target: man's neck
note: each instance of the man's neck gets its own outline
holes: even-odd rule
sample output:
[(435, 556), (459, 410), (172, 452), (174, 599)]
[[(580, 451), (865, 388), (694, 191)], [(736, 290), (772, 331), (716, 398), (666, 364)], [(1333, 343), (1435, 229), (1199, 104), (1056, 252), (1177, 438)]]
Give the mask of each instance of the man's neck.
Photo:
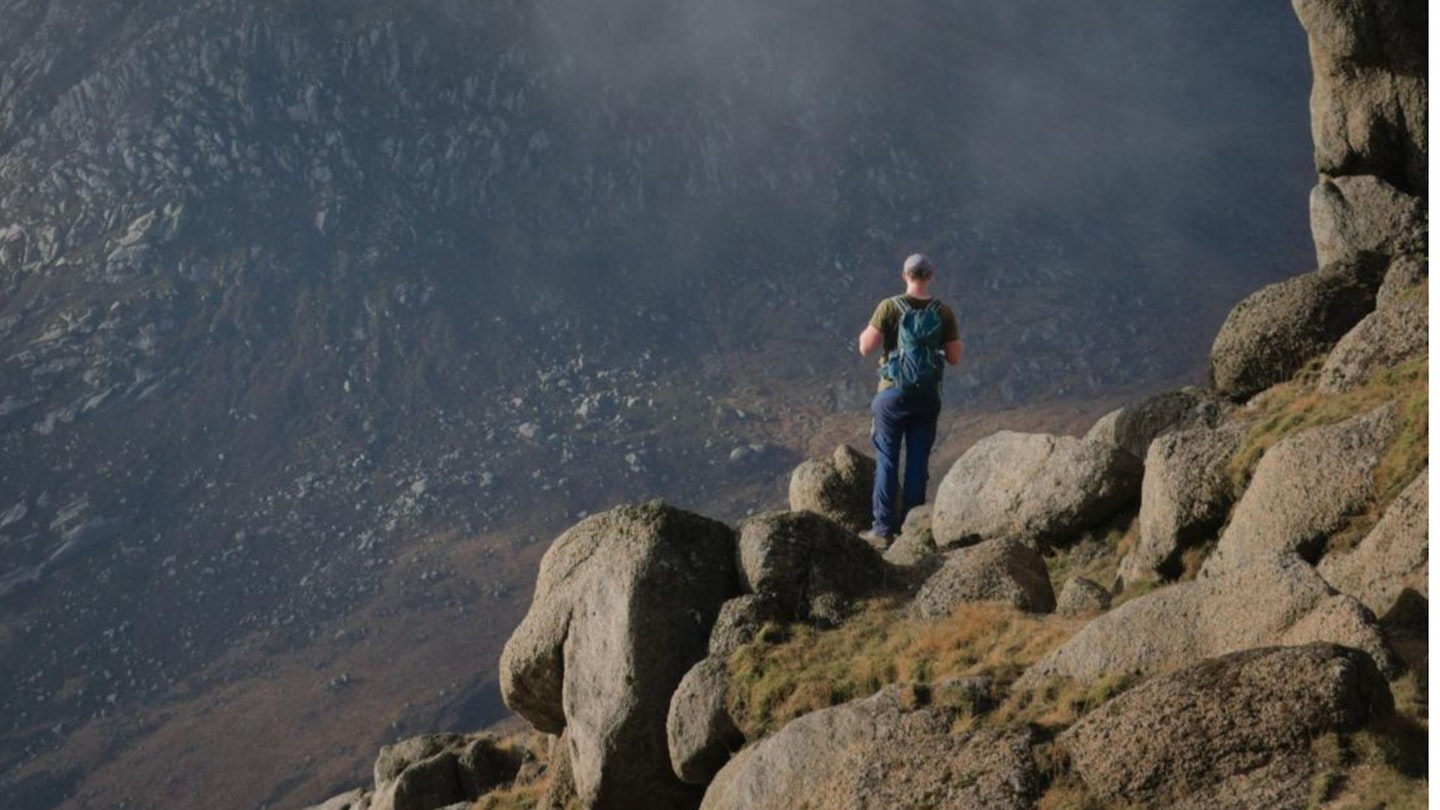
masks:
[(928, 284), (923, 284), (907, 283), (906, 295), (912, 297), (920, 299), (929, 299), (931, 296), (928, 290)]

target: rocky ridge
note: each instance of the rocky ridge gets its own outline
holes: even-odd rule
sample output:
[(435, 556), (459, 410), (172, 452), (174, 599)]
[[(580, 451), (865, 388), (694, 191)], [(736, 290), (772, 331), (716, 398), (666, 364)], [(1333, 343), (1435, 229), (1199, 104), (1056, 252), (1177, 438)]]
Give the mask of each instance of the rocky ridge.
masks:
[[(1421, 402), (1428, 359), (1423, 338), (1405, 353), (1356, 350), (1381, 338), (1365, 322), (1388, 275), (1422, 287), (1427, 273), (1405, 218), (1391, 237), (1347, 243), (1345, 217), (1360, 217), (1371, 237), (1378, 212), (1357, 196), (1339, 222), (1330, 211), (1314, 217), (1322, 270), (1282, 292), (1264, 289), (1238, 307), (1217, 338), (1212, 359), (1214, 390), (1171, 397), (1230, 403), (1205, 413), (1148, 401), (1102, 419), (1083, 439), (1002, 434), (958, 460), (945, 480), (973, 480), (1015, 455), (1029, 475), (985, 479), (980, 488), (941, 484), (926, 528), (907, 526), (904, 558), (887, 555), (882, 583), (894, 599), (932, 621), (975, 602), (1010, 602), (1006, 609), (1043, 614), (1056, 609), (1051, 568), (1076, 566), (1092, 576), (1066, 579), (1069, 637), (1019, 672), (999, 668), (980, 680), (930, 678), (885, 686), (878, 693), (800, 715), (765, 738), (745, 740), (726, 681), (743, 677), (736, 652), (784, 644), (785, 627), (814, 623), (810, 582), (845, 583), (843, 571), (816, 578), (821, 557), (875, 582), (873, 551), (844, 525), (870, 484), (850, 450), (797, 469), (791, 506), (833, 511), (766, 516), (736, 537), (713, 531), (729, 562), (702, 574), (723, 606), (689, 610), (710, 647), (667, 644), (644, 648), (678, 678), (643, 687), (629, 668), (606, 681), (632, 693), (621, 703), (649, 737), (611, 755), (617, 767), (666, 750), (675, 772), (601, 800), (578, 780), (552, 782), (539, 806), (671, 806), (716, 808), (845, 807), (1034, 807), (1048, 794), (1095, 806), (1298, 807), (1341, 803), (1381, 766), (1399, 769), (1405, 801), (1423, 800), (1423, 735), (1404, 729), (1417, 718), (1398, 701), (1407, 679), (1428, 668), (1428, 652), (1413, 641), (1418, 612), (1393, 609), (1398, 601), (1426, 604), (1426, 498), (1425, 413), (1411, 406), (1418, 374)], [(1315, 62), (1315, 134), (1322, 189), (1348, 176), (1377, 177), (1423, 206), (1424, 121), (1410, 60), (1424, 5), (1406, 0), (1350, 4), (1326, 0), (1296, 0)], [(653, 504), (604, 516), (621, 524), (595, 542), (596, 554), (647, 543), (656, 557), (683, 553), (707, 533), (660, 530), (674, 521), (704, 522)], [(570, 701), (537, 719), (574, 758), (595, 756), (569, 738), (585, 729), (594, 707)], [(1316, 373), (1334, 347), (1374, 363), (1341, 387)], [(1377, 763), (1332, 754), (1367, 735), (1401, 754)], [(512, 667), (505, 700), (523, 713), (539, 680)], [(563, 676), (587, 682), (614, 665), (570, 656), (567, 641)], [(586, 620), (613, 626), (645, 621), (650, 605), (635, 603)], [(527, 623), (543, 622), (572, 597), (538, 592)], [(864, 588), (830, 586), (833, 600), (860, 608)], [(547, 554), (548, 571), (565, 560), (570, 541), (563, 535)], [(709, 788), (672, 800), (673, 776)], [(1324, 261), (1337, 244), (1347, 245), (1343, 269)], [(1099, 696), (1052, 703), (1069, 688)], [(1091, 581), (1108, 570), (1112, 587)], [(627, 647), (605, 647), (627, 661)], [(1354, 551), (1341, 547), (1358, 530)], [(1196, 558), (1179, 565), (1181, 548)]]

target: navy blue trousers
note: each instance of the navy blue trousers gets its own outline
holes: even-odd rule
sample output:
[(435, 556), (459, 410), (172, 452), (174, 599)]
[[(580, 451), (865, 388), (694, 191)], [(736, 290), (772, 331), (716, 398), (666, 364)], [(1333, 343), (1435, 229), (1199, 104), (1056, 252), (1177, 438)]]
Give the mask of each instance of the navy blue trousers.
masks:
[[(873, 440), (877, 453), (877, 466), (873, 496), (873, 532), (889, 536), (898, 534), (906, 512), (910, 509), (925, 503), (928, 480), (928, 461), (935, 440), (941, 403), (939, 394), (903, 396), (897, 389), (892, 388), (878, 393), (872, 402)], [(897, 496), (900, 492), (899, 464), (903, 446), (905, 459), (902, 502), (897, 505)]]

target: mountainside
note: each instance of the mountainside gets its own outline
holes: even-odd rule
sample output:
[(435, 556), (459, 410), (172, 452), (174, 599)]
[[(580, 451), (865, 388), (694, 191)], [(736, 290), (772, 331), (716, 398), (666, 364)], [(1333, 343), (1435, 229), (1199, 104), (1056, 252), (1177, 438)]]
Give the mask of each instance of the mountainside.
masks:
[[(84, 788), (92, 763), (130, 757), (177, 706), (230, 718), (225, 688), (262, 693), (269, 677), (297, 694), (339, 678), (336, 648), (392, 663), (413, 647), (405, 625), (423, 615), (479, 625), (486, 641), (453, 654), (447, 696), (427, 701), (418, 728), (495, 717), (494, 652), (522, 613), (542, 537), (617, 502), (660, 496), (732, 519), (778, 501), (778, 483), (818, 438), (858, 430), (873, 371), (853, 357), (852, 340), (876, 299), (893, 291), (898, 258), (922, 248), (940, 265), (939, 292), (960, 310), (970, 359), (950, 383), (949, 402), (986, 414), (1020, 405), (1036, 411), (1014, 419), (1037, 428), (1067, 429), (1116, 395), (1200, 380), (1205, 344), (1238, 297), (1311, 261), (1300, 197), (1309, 186), (1303, 38), (1289, 11), (1242, 2), (1091, 8), (993, 1), (966, 7), (797, 3), (466, 3), (0, 0), (0, 534), (0, 768), (30, 806), (172, 778), (161, 764)], [(326, 760), (344, 782), (373, 740)], [(371, 684), (349, 689), (382, 707), (404, 687)], [(257, 762), (253, 777), (286, 797), (285, 777)], [(190, 784), (160, 805), (195, 799)], [(321, 669), (302, 690), (288, 678)]]
[(499, 656), (501, 697), (531, 728), (523, 734), (424, 734), (381, 748), (370, 780), (311, 810), (447, 810), (903, 808), (1042, 809), (1428, 807), (1428, 145), (1427, 6), (1418, 0), (1295, 0), (1308, 38), (1315, 80), (1310, 94), (1317, 180), (1309, 205), (1317, 268), (1255, 290), (1231, 310), (1210, 346), (1208, 382), (1130, 401), (1095, 421), (1082, 436), (1000, 430), (975, 441), (950, 465), (930, 502), (911, 511), (895, 541), (864, 533), (877, 463), (846, 444), (793, 470), (788, 507), (727, 524), (658, 500), (615, 508), (579, 521), (554, 539), (541, 561), (529, 610)]

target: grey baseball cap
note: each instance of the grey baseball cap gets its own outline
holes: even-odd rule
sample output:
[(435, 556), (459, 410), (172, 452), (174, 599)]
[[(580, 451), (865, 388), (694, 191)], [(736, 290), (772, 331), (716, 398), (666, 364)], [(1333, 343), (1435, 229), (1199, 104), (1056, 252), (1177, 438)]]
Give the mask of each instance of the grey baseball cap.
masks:
[(927, 278), (934, 274), (934, 267), (930, 260), (923, 254), (916, 253), (911, 255), (904, 261), (903, 272), (908, 276), (920, 278)]

